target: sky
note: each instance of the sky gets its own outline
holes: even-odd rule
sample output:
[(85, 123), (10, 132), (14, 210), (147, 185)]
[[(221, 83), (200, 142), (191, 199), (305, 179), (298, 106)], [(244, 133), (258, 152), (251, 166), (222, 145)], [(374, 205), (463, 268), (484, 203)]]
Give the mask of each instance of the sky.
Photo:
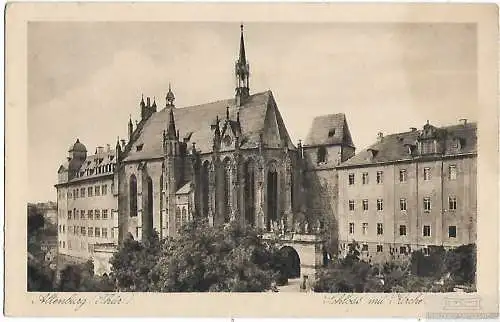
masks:
[[(426, 121), (438, 126), (457, 123), (460, 118), (477, 121), (477, 61), (476, 30), (473, 24), (302, 23), (245, 23), (245, 46), (251, 72), (250, 85), (251, 94), (271, 89), (293, 141), (305, 138), (315, 116), (334, 113), (345, 113), (355, 146), (359, 152), (375, 141), (378, 132), (391, 133), (406, 131), (411, 127), (421, 128)], [(140, 116), (139, 104), (141, 95), (155, 97), (159, 108), (165, 107), (165, 96), (170, 82), (175, 95), (177, 108), (230, 98), (234, 95), (234, 63), (238, 56), (240, 29), (239, 24), (215, 22), (30, 22), (28, 26), (28, 150), (29, 201), (56, 200), (57, 169), (67, 156), (68, 148), (78, 137), (92, 154), (97, 146), (115, 145), (117, 137), (126, 138), (129, 115), (136, 121)]]

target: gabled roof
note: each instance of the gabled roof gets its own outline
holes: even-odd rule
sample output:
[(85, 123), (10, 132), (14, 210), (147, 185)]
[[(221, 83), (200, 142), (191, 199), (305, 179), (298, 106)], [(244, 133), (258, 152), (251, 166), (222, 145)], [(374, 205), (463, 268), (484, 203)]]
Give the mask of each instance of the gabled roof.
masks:
[[(270, 109), (277, 120), (275, 125), (271, 124), (268, 126), (277, 126), (280, 134), (287, 140), (290, 148), (293, 146), (277, 108), (271, 90), (251, 95), (241, 107), (237, 107), (234, 98), (189, 107), (177, 108), (173, 110), (176, 128), (180, 133), (179, 137), (183, 138), (190, 132), (189, 142), (195, 142), (197, 150), (202, 154), (212, 152), (213, 146), (213, 131), (211, 127), (218, 115), (221, 129), (226, 119), (226, 110), (229, 105), (230, 120), (236, 120), (237, 111), (239, 113), (242, 135), (240, 139), (242, 149), (258, 148), (260, 134), (263, 133), (269, 122), (268, 117)], [(152, 114), (142, 127), (138, 129), (139, 133), (135, 137), (128, 152), (123, 161), (141, 160), (162, 157), (164, 154), (162, 144), (163, 131), (167, 128), (169, 119), (169, 109), (164, 109), (156, 113)], [(141, 149), (137, 150), (139, 145), (143, 145)]]
[[(417, 130), (413, 131), (392, 134), (384, 136), (381, 141), (375, 143), (360, 152), (348, 160), (339, 165), (340, 168), (345, 167), (390, 162), (413, 159), (420, 156), (409, 154), (409, 146), (416, 146), (418, 141), (422, 134), (422, 131)], [(436, 128), (441, 134), (442, 144), (444, 144), (444, 152), (443, 156), (450, 156), (464, 154), (477, 153), (477, 127), (476, 123), (468, 123), (465, 125), (456, 125)], [(460, 141), (460, 149), (455, 146), (457, 140)]]
[(191, 192), (191, 181), (189, 181), (184, 184), (176, 191), (176, 195), (178, 195), (187, 194)]
[(322, 115), (314, 118), (309, 132), (303, 145), (305, 146), (330, 145), (341, 144), (353, 147), (354, 146), (345, 115), (341, 113), (336, 114)]

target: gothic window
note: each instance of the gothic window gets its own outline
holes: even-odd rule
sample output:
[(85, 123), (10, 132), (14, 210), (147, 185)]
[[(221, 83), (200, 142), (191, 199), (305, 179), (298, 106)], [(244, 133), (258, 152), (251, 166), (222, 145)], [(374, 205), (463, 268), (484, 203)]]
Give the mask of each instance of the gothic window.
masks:
[(209, 163), (210, 162), (206, 161), (203, 164), (201, 174), (201, 185), (202, 205), (202, 216), (208, 216), (209, 202)]
[(146, 191), (143, 190), (143, 195), (145, 198), (145, 207), (142, 209), (146, 210), (142, 212), (142, 222), (143, 230), (142, 232), (144, 237), (150, 236), (153, 230), (153, 185), (151, 177), (148, 177), (144, 186), (143, 184), (143, 189), (146, 189)]
[(183, 208), (182, 211), (182, 223), (187, 223), (188, 221), (186, 208)]
[(278, 219), (278, 175), (276, 166), (272, 163), (268, 171), (267, 180), (267, 229), (270, 230), (272, 225), (272, 222), (276, 222)]
[(224, 201), (225, 217), (225, 221), (228, 222), (230, 217), (230, 202), (231, 180), (231, 166), (230, 161), (229, 159), (225, 159), (224, 164)]
[(325, 163), (326, 161), (327, 155), (327, 151), (325, 147), (323, 146), (322, 146), (318, 148), (317, 155), (317, 163)]
[(254, 163), (250, 160), (245, 163), (245, 184), (244, 188), (245, 196), (245, 217), (248, 224), (254, 225), (255, 221), (255, 170)]
[(130, 179), (129, 190), (129, 201), (130, 205), (129, 206), (130, 212), (129, 216), (133, 217), (137, 216), (137, 180), (135, 175), (131, 175)]
[(176, 208), (175, 219), (175, 225), (177, 229), (179, 229), (182, 223), (181, 222), (182, 218), (181, 220), (181, 211), (180, 207), (178, 207)]

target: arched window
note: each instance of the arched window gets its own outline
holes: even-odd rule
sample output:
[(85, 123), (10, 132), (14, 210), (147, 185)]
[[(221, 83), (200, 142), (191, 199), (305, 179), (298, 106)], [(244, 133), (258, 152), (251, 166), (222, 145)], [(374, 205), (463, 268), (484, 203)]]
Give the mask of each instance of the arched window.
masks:
[(178, 229), (180, 228), (182, 224), (181, 219), (182, 221), (181, 215), (181, 211), (180, 207), (178, 207), (176, 208), (175, 221), (175, 226), (176, 224), (175, 228)]
[(187, 213), (187, 211), (185, 207), (183, 207), (182, 210), (182, 223), (184, 224), (188, 222)]
[(128, 214), (132, 217), (137, 216), (137, 180), (135, 175), (131, 175), (130, 179), (129, 188), (129, 207), (130, 213)]
[(229, 159), (225, 159), (224, 164), (224, 196), (225, 222), (228, 222), (230, 219), (230, 202), (231, 180), (231, 164)]
[(206, 217), (208, 216), (209, 202), (209, 166), (210, 166), (208, 161), (204, 161), (201, 171), (201, 193), (202, 199), (201, 197), (202, 206), (201, 208), (202, 212), (202, 216)]
[(143, 213), (142, 211), (142, 216), (143, 236), (148, 237), (152, 235), (153, 229), (153, 185), (151, 177), (148, 177), (146, 181), (146, 185), (143, 186), (143, 195), (145, 199), (145, 205)]
[(318, 148), (317, 155), (317, 163), (325, 163), (327, 159), (327, 151), (325, 147), (323, 146), (322, 146)]
[(245, 196), (244, 200), (245, 204), (245, 217), (247, 224), (253, 226), (255, 223), (255, 169), (253, 161), (250, 160), (244, 164), (245, 181), (244, 192)]
[(268, 171), (267, 178), (267, 229), (270, 230), (273, 222), (277, 222), (278, 218), (278, 175), (277, 170), (275, 164), (271, 164)]

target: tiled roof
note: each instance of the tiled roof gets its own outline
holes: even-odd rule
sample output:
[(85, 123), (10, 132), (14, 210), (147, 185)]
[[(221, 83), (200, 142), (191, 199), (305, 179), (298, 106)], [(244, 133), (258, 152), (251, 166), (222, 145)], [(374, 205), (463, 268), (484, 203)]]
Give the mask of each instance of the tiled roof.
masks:
[[(256, 148), (259, 143), (260, 133), (264, 132), (266, 117), (270, 108), (274, 108), (275, 104), (271, 91), (268, 91), (251, 95), (240, 108), (236, 106), (234, 98), (205, 104), (174, 109), (175, 126), (179, 132), (180, 139), (189, 137), (189, 142), (195, 142), (197, 151), (203, 154), (211, 152), (213, 147), (213, 131), (211, 127), (218, 115), (221, 129), (226, 119), (226, 110), (229, 105), (230, 120), (236, 120), (236, 115), (238, 111), (242, 130), (241, 149)], [(139, 133), (134, 135), (134, 139), (130, 148), (124, 159), (126, 161), (163, 157), (162, 139), (163, 131), (168, 128), (169, 114), (169, 109), (164, 109), (154, 114), (138, 129)], [(281, 132), (284, 127), (283, 121), (276, 108), (276, 119)], [(289, 142), (289, 147), (293, 145), (285, 129), (285, 133)], [(143, 148), (137, 149), (141, 144)]]
[[(381, 140), (373, 144), (369, 147), (363, 150), (348, 160), (339, 165), (340, 168), (345, 167), (398, 161), (399, 160), (411, 160), (420, 155), (409, 153), (409, 145), (416, 146), (419, 137), (423, 131), (416, 130), (407, 132), (392, 134), (384, 136)], [(441, 143), (444, 149), (443, 156), (449, 156), (461, 154), (477, 153), (477, 127), (476, 123), (468, 123), (465, 125), (455, 125), (438, 128)], [(460, 141), (460, 148), (456, 147), (457, 140)]]
[(312, 125), (303, 146), (331, 145), (329, 144), (344, 144), (350, 146), (354, 146), (344, 113), (339, 113), (337, 114), (332, 114), (319, 116), (313, 119)]
[[(90, 178), (97, 178), (102, 176), (109, 175), (113, 173), (112, 171), (104, 171), (98, 174), (97, 167), (101, 166), (105, 167), (107, 165), (111, 164), (111, 165), (116, 163), (115, 154), (115, 150), (111, 150), (107, 151), (104, 151), (101, 153), (88, 156), (82, 164), (78, 171), (79, 173), (84, 172), (84, 176), (75, 177), (69, 181), (72, 182), (86, 180)], [(86, 169), (93, 169), (93, 173), (88, 175), (86, 173)]]

